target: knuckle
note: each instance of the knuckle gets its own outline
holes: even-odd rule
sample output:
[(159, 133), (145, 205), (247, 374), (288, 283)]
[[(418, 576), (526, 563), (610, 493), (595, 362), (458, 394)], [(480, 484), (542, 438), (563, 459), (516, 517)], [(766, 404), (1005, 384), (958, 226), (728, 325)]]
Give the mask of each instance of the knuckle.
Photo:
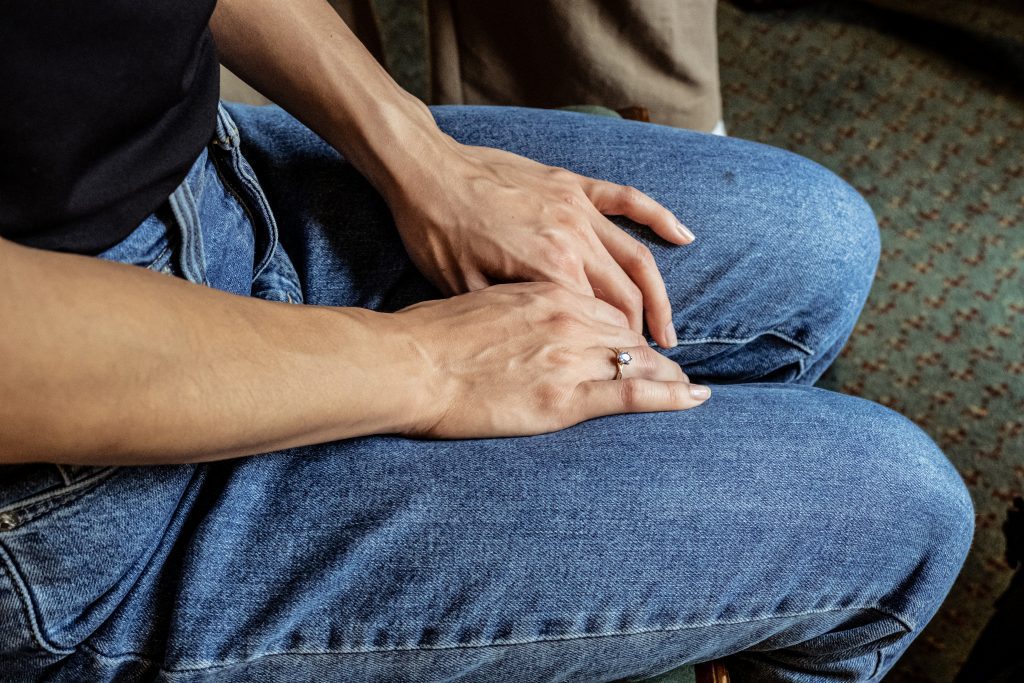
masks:
[(660, 361), (660, 356), (645, 344), (637, 348), (633, 354), (640, 367), (645, 370), (652, 370), (656, 368)]
[(621, 402), (624, 408), (628, 410), (634, 410), (640, 408), (644, 403), (646, 396), (646, 390), (643, 384), (632, 378), (625, 378), (620, 381), (619, 393)]
[(620, 193), (619, 199), (622, 204), (628, 207), (635, 207), (641, 204), (643, 201), (644, 196), (642, 192), (633, 186), (622, 186)]
[(548, 261), (558, 272), (574, 274), (581, 268), (582, 263), (579, 255), (571, 248), (557, 241), (549, 248), (547, 256)]
[(566, 190), (560, 193), (560, 200), (567, 205), (574, 208), (578, 207), (582, 205), (580, 198), (576, 192), (571, 190)]
[(557, 183), (564, 184), (575, 184), (575, 175), (566, 169), (561, 167), (550, 167), (551, 180)]
[(627, 290), (626, 296), (628, 304), (633, 311), (640, 311), (643, 307), (643, 296), (640, 290), (635, 285), (631, 285)]
[(630, 258), (630, 262), (633, 267), (640, 269), (649, 269), (655, 267), (655, 260), (653, 254), (649, 248), (641, 243), (637, 242)]
[(568, 348), (557, 346), (548, 348), (544, 353), (544, 357), (547, 364), (558, 368), (570, 366), (574, 362), (575, 356)]
[(685, 386), (681, 383), (672, 383), (670, 384), (666, 384), (669, 401), (674, 406), (686, 406), (689, 402), (689, 397)]
[(566, 392), (561, 386), (549, 382), (545, 382), (536, 387), (535, 394), (537, 403), (543, 408), (549, 410), (555, 409), (563, 403)]
[(560, 337), (569, 335), (577, 329), (581, 324), (574, 314), (567, 311), (561, 310), (554, 313), (549, 317), (548, 322), (553, 329), (554, 333)]

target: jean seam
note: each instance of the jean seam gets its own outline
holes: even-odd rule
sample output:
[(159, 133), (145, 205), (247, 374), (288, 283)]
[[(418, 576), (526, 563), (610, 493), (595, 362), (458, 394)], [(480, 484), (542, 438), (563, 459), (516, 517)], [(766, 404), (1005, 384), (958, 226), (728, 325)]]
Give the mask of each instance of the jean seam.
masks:
[(869, 677), (870, 678), (874, 678), (879, 672), (882, 666), (883, 656), (882, 649), (880, 648), (876, 650), (875, 665)]
[(41, 622), (37, 613), (26, 584), (15, 566), (13, 556), (4, 544), (0, 542), (0, 566), (8, 576), (17, 594), (29, 626), (31, 637), (39, 648), (51, 654), (62, 656), (73, 654), (74, 650), (64, 649), (52, 644), (42, 631)]
[[(230, 148), (226, 148), (234, 175), (249, 194), (253, 205), (252, 210), (258, 212), (261, 218), (261, 222), (251, 221), (254, 231), (259, 225), (266, 229), (269, 247), (258, 265), (254, 265), (253, 276), (254, 282), (271, 263), (275, 250), (279, 247), (280, 232), (270, 203), (251, 166), (246, 159), (242, 149), (242, 134), (226, 107), (221, 103), (218, 108), (218, 118), (223, 121), (225, 127), (235, 142)], [(249, 210), (248, 204), (241, 202)]]
[(59, 464), (55, 464), (54, 466), (58, 471), (62, 479), (65, 486), (69, 486), (73, 483), (70, 477), (67, 473), (63, 466)]
[(711, 343), (738, 345), (749, 343), (766, 335), (774, 336), (791, 345), (806, 355), (796, 360), (799, 369), (796, 376), (788, 381), (795, 382), (804, 376), (809, 366), (807, 361), (814, 358), (816, 354), (815, 350), (811, 347), (798, 341), (791, 336), (773, 329), (769, 329), (744, 338), (714, 336), (690, 338), (683, 337), (677, 341), (677, 345), (684, 346)]
[(176, 221), (181, 232), (181, 245), (182, 273), (185, 278), (198, 284), (209, 285), (206, 273), (205, 255), (203, 250), (201, 226), (195, 199), (186, 181), (175, 190), (169, 198), (169, 202)]
[(272, 247), (268, 249), (267, 254), (254, 272), (254, 279), (258, 277), (267, 267), (271, 261), (280, 239), (280, 233), (268, 199), (239, 147), (237, 160), (232, 157), (232, 165), (236, 167), (239, 179), (251, 194), (254, 203), (270, 233), (269, 238), (272, 243)]
[[(260, 225), (269, 223), (265, 218), (261, 221), (257, 220), (252, 209), (222, 167), (223, 160), (219, 158), (216, 153), (210, 153), (214, 168), (222, 185), (232, 196), (247, 218), (254, 233)], [(278, 247), (278, 236), (276, 225), (268, 226), (270, 246), (258, 266), (254, 263), (252, 279), (256, 280), (273, 258), (274, 253)], [(252, 184), (246, 181), (233, 158), (227, 161), (235, 171), (238, 180), (249, 192), (253, 192)], [(237, 148), (226, 149), (229, 155), (234, 153)]]
[(43, 506), (57, 500), (57, 504), (28, 517), (23, 523), (38, 518), (39, 515), (54, 509), (68, 501), (74, 500), (88, 492), (92, 488), (113, 474), (118, 468), (109, 466), (73, 484), (23, 499), (0, 508), (0, 512), (20, 512), (35, 506)]
[(773, 335), (792, 345), (810, 357), (815, 356), (815, 351), (810, 347), (797, 341), (788, 335), (774, 330), (767, 330), (745, 338), (727, 337), (719, 337), (683, 338), (678, 340), (678, 345), (692, 345), (704, 343), (743, 344), (751, 342), (765, 335)]
[[(908, 633), (914, 630), (909, 621), (874, 605), (821, 609), (732, 621), (721, 620), (697, 624), (687, 624), (669, 628), (645, 629), (596, 634), (586, 634), (515, 641), (472, 644), (361, 649), (316, 650), (291, 650), (263, 653), (254, 657), (230, 662), (219, 662), (201, 666), (169, 668), (160, 665), (160, 670), (169, 674), (208, 671), (253, 663), (268, 657), (300, 655), (305, 656), (344, 655), (351, 654), (355, 655), (394, 652), (437, 651), (530, 645), (541, 643), (570, 641), (675, 632), (708, 627), (745, 624), (836, 612), (859, 611), (874, 611), (894, 620)], [(159, 663), (139, 653), (131, 652), (114, 655), (104, 653), (87, 643), (82, 643), (79, 647), (102, 659), (117, 660), (127, 659), (150, 665)]]
[(146, 269), (158, 272), (163, 269), (162, 267), (158, 268), (154, 267), (161, 262), (171, 249), (171, 245), (168, 237), (168, 242), (164, 246), (159, 253), (149, 264), (145, 266)]

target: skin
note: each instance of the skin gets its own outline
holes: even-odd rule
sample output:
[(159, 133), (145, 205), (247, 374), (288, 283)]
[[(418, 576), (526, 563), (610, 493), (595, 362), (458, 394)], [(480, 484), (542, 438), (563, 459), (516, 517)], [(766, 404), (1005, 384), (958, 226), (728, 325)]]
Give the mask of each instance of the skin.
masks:
[[(665, 287), (649, 252), (604, 216), (626, 215), (679, 245), (694, 239), (671, 213), (638, 191), (551, 168), (499, 150), (460, 145), (438, 129), (428, 109), (393, 82), (326, 3), (319, 0), (220, 0), (211, 25), (224, 63), (331, 143), (368, 178), (389, 204), (408, 252), (425, 276), (453, 297), (386, 314), (361, 309), (287, 305), (228, 294), (136, 268), (82, 256), (35, 250), (0, 240), (0, 318), (6, 326), (0, 345), (0, 463), (43, 461), (88, 464), (136, 464), (208, 461), (369, 434), (396, 433), (437, 439), (535, 434), (560, 429), (594, 417), (617, 413), (687, 409), (708, 399), (708, 388), (691, 384), (678, 365), (649, 348), (641, 333), (644, 320), (661, 347), (676, 344)], [(627, 349), (635, 359), (617, 382), (610, 347)]]

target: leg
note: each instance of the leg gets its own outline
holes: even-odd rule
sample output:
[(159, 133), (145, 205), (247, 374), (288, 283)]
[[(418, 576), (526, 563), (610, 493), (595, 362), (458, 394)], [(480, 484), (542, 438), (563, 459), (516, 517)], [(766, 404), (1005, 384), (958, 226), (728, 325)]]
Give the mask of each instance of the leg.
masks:
[(732, 665), (741, 681), (869, 680), (881, 675), (934, 613), (957, 573), (971, 540), (972, 506), (959, 476), (930, 440), (904, 417), (865, 401), (806, 387), (774, 385), (722, 387), (707, 407), (683, 413), (616, 417), (589, 422), (569, 431), (532, 438), (425, 443), (393, 437), (364, 438), (208, 466), (175, 560), (166, 564), (163, 590), (137, 591), (88, 640), (89, 655), (71, 656), (94, 681), (136, 661), (123, 652), (141, 652), (174, 672), (173, 680), (504, 681), (602, 681), (648, 676), (691, 662), (737, 654)]
[[(460, 141), (503, 148), (584, 174), (639, 187), (673, 210), (699, 234), (696, 243), (684, 248), (671, 246), (641, 229), (636, 233), (654, 252), (672, 297), (680, 345), (669, 353), (696, 379), (719, 381), (815, 381), (843, 346), (867, 295), (878, 255), (878, 230), (867, 204), (852, 188), (822, 167), (787, 152), (749, 142), (624, 121), (561, 112), (473, 107), (439, 107), (434, 110), (440, 126)], [(276, 108), (232, 108), (243, 132), (244, 147), (278, 215), (283, 242), (299, 268), (308, 302), (392, 309), (438, 295), (408, 261), (384, 203), (354, 169), (314, 135)]]

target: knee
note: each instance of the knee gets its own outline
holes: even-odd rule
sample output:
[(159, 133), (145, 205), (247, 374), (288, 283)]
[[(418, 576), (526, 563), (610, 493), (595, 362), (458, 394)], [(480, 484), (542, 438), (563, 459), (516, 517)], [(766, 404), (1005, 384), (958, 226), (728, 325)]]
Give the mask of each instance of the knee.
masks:
[(871, 551), (880, 560), (880, 572), (891, 570), (889, 592), (882, 605), (893, 613), (903, 615), (910, 624), (922, 625), (938, 607), (958, 574), (972, 543), (975, 515), (969, 492), (955, 468), (928, 435), (908, 419), (882, 406), (860, 401), (862, 414), (857, 424), (860, 438), (865, 441), (867, 457), (861, 468), (864, 484), (860, 492), (864, 503), (877, 511)]
[(818, 163), (781, 150), (778, 165), (785, 175), (788, 196), (784, 203), (787, 211), (791, 212), (790, 227), (791, 246), (803, 283), (814, 288), (823, 299), (831, 299), (841, 313), (856, 316), (866, 298), (875, 274), (880, 252), (880, 239), (878, 225), (872, 210), (862, 195), (847, 182)]

